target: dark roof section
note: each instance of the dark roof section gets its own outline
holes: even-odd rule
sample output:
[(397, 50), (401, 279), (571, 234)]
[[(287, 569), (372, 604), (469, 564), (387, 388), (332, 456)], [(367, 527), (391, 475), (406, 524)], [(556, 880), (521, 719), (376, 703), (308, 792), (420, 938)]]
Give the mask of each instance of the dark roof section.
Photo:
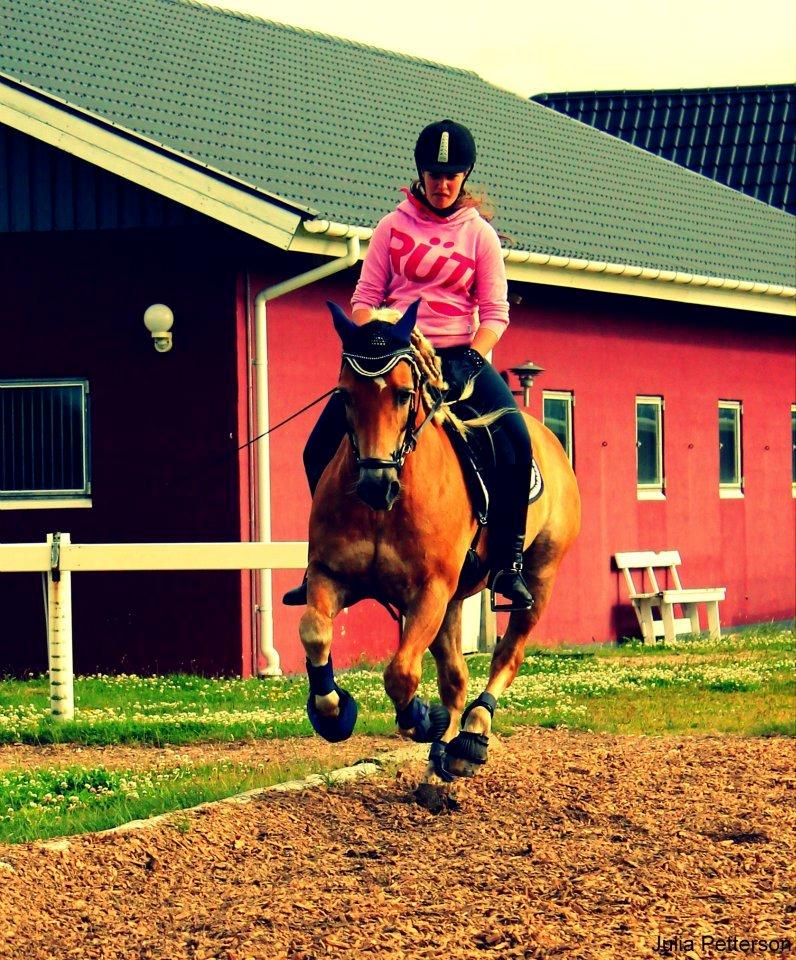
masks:
[(316, 209), (322, 218), (371, 228), (400, 198), (398, 188), (412, 176), (414, 139), (428, 121), (451, 115), (471, 128), (480, 147), (475, 179), (485, 184), (498, 212), (494, 224), (520, 248), (544, 254), (765, 283), (795, 285), (793, 250), (796, 243), (796, 219), (540, 105), (493, 86), (469, 72), (183, 0), (0, 0), (0, 74), (53, 96), (272, 194)]
[(544, 105), (769, 204), (796, 215), (796, 85), (766, 85), (681, 90), (613, 91), (537, 94), (532, 99)]

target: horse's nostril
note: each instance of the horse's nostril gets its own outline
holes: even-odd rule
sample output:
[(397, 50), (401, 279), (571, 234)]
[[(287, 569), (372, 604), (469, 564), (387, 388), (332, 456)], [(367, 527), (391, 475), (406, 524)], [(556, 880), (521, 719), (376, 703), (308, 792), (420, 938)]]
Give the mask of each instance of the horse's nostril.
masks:
[(360, 498), (374, 510), (389, 510), (397, 497), (400, 489), (400, 485), (397, 479), (391, 478), (384, 470), (371, 472), (363, 471), (356, 486), (356, 491)]

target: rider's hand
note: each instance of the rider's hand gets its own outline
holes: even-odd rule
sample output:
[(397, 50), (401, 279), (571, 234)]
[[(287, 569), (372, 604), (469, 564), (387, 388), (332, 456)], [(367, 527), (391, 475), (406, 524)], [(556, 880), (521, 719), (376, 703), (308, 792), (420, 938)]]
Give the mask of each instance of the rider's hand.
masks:
[(461, 397), (462, 392), (469, 381), (474, 379), (486, 362), (483, 356), (471, 347), (447, 360), (443, 373), (448, 386), (448, 399), (457, 399)]

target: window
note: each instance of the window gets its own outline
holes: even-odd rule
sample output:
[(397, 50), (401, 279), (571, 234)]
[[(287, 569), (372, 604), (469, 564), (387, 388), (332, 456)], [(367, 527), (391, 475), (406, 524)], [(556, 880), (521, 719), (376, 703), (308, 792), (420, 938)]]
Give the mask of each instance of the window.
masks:
[(648, 396), (638, 396), (636, 400), (637, 487), (639, 499), (659, 499), (663, 497), (664, 482), (663, 469), (663, 453), (662, 414), (664, 402), (662, 397)]
[(543, 423), (553, 432), (560, 442), (571, 464), (573, 463), (573, 417), (574, 397), (571, 392), (543, 391)]
[(719, 479), (720, 495), (730, 497), (741, 496), (743, 483), (742, 470), (742, 452), (741, 429), (742, 406), (739, 401), (719, 401), (718, 407), (719, 423)]
[(87, 505), (91, 490), (89, 468), (88, 383), (84, 380), (49, 380), (45, 381), (0, 381), (0, 506), (7, 508), (26, 506), (53, 506), (56, 500), (61, 505)]

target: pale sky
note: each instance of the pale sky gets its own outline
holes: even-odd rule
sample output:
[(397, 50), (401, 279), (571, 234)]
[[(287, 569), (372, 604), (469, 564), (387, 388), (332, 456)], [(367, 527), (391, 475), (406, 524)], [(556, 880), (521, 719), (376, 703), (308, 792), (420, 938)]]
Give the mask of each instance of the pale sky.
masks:
[(789, 0), (526, 0), (475, 3), (464, 0), (276, 0), (212, 0), (215, 5), (250, 13), (269, 19), (472, 70), (490, 82), (526, 97), (543, 91), (668, 88), (787, 83), (796, 81), (796, 2)]

